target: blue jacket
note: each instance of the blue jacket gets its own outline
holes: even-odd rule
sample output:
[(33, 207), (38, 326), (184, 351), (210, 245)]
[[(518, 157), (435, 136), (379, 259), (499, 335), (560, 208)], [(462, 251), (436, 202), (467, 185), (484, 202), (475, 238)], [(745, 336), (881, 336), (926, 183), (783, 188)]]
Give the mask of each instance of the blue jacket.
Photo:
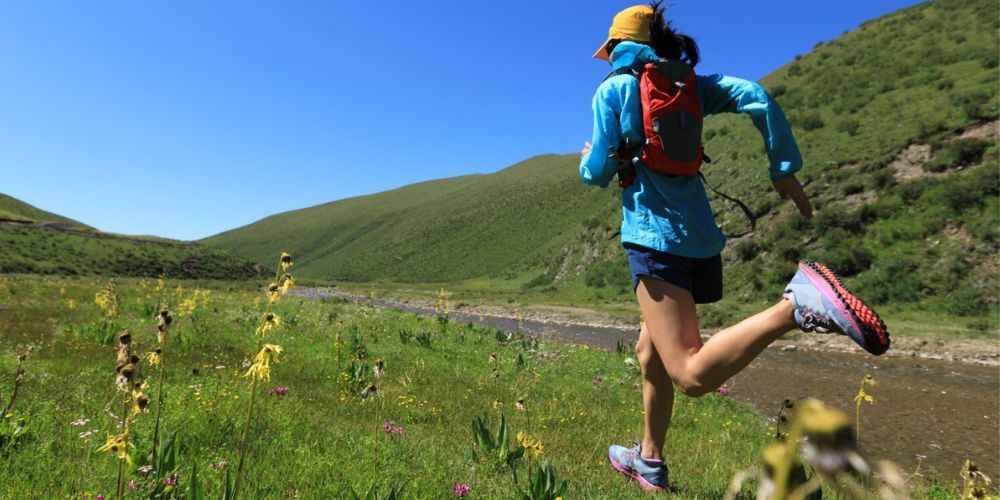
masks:
[[(636, 168), (636, 179), (622, 191), (623, 218), (620, 241), (678, 255), (699, 258), (711, 257), (722, 251), (726, 240), (716, 223), (701, 180), (697, 177), (665, 176), (641, 165)], [(749, 114), (755, 127), (761, 132), (770, 164), (769, 169), (772, 180), (796, 173), (802, 167), (802, 158), (787, 121), (779, 106), (760, 85), (750, 81), (721, 75), (697, 76), (697, 86), (704, 116), (725, 112)], [(591, 153), (581, 161), (580, 176), (586, 184), (607, 187), (616, 172), (616, 164), (608, 158), (610, 150), (616, 149), (626, 138), (639, 145), (645, 142), (638, 81), (631, 75), (619, 75), (608, 79), (599, 86), (593, 100), (594, 126)], [(621, 42), (611, 54), (611, 63), (614, 69), (625, 67), (639, 67), (659, 59), (650, 47), (633, 42)]]

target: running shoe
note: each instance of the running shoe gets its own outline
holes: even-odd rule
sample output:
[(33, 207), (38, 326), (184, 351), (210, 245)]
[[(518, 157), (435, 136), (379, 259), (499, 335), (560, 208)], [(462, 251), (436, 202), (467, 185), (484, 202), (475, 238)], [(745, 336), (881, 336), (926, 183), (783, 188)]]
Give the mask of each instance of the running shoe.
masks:
[(803, 331), (825, 333), (833, 332), (847, 335), (865, 350), (874, 355), (879, 355), (885, 352), (890, 346), (889, 334), (884, 323), (876, 313), (861, 300), (849, 292), (837, 275), (823, 264), (809, 260), (804, 260), (799, 263), (799, 269), (786, 288), (784, 296), (794, 304), (794, 318), (797, 324)]
[(609, 459), (614, 468), (620, 472), (636, 480), (645, 490), (662, 492), (667, 490), (669, 472), (668, 468), (662, 460), (649, 461), (642, 458), (640, 446), (637, 442), (631, 449), (616, 445), (609, 446)]

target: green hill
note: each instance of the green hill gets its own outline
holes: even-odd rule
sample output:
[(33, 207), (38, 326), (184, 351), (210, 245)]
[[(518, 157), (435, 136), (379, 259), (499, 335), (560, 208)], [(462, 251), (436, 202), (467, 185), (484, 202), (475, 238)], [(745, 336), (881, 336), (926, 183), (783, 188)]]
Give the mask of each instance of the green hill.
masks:
[[(799, 218), (789, 204), (781, 204), (770, 188), (760, 136), (745, 117), (730, 115), (710, 118), (706, 123), (706, 149), (716, 161), (705, 169), (710, 180), (727, 192), (742, 198), (761, 216), (757, 234), (730, 243), (724, 255), (727, 263), (727, 293), (733, 298), (753, 300), (772, 298), (791, 273), (798, 258), (809, 256), (829, 262), (877, 303), (909, 303), (958, 315), (995, 316), (998, 288), (997, 247), (999, 240), (997, 133), (1000, 6), (993, 0), (941, 0), (909, 8), (870, 22), (790, 62), (762, 80), (788, 114), (807, 163), (800, 176), (819, 211), (812, 222)], [(599, 190), (585, 187), (578, 179), (576, 155), (548, 155), (533, 158), (496, 173), (441, 180), (272, 216), (256, 223), (209, 238), (205, 242), (260, 261), (288, 249), (300, 261), (299, 276), (354, 281), (447, 282), (487, 278), (538, 288), (587, 285), (598, 296), (626, 296), (631, 292), (621, 250), (614, 236), (621, 217), (617, 189)], [(724, 201), (713, 200), (721, 226), (737, 228), (746, 221)]]
[(63, 223), (66, 227), (70, 227), (78, 229), (92, 229), (92, 228), (74, 220), (55, 214), (40, 209), (10, 196), (0, 193), (0, 222), (5, 221), (9, 221), (29, 223)]
[(0, 194), (0, 273), (27, 273), (73, 275), (158, 276), (162, 273), (171, 278), (212, 279), (243, 279), (259, 276), (262, 269), (259, 265), (223, 250), (199, 244), (149, 237), (135, 237), (101, 232), (71, 219), (44, 211), (7, 195)]

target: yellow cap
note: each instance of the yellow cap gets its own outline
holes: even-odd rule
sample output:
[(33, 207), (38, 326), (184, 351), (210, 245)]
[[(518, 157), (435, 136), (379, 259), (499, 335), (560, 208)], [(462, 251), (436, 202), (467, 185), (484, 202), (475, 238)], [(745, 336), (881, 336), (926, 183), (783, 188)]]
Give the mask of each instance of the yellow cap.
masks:
[(637, 5), (628, 8), (616, 14), (610, 27), (608, 37), (593, 57), (598, 59), (609, 60), (610, 56), (606, 49), (608, 41), (615, 39), (631, 40), (645, 42), (650, 41), (650, 24), (653, 14), (653, 8), (648, 5)]

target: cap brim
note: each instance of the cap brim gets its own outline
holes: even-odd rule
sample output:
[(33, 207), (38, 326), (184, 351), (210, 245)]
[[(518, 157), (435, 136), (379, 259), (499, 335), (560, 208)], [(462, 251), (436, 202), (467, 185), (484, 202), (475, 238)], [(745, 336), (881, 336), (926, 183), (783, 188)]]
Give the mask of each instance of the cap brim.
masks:
[(600, 49), (592, 56), (595, 58), (607, 61), (611, 60), (610, 59), (609, 55), (606, 49), (609, 41), (610, 42), (611, 38), (609, 38), (601, 45)]

